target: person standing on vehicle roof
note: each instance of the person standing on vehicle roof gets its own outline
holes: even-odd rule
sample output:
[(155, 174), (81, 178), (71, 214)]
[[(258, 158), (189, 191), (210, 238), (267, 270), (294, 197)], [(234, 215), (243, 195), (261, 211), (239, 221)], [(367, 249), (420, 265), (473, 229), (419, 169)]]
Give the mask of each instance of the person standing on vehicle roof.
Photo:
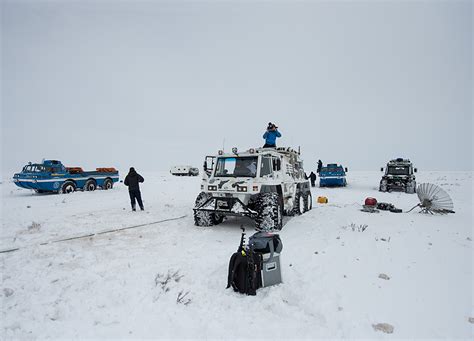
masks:
[(321, 160), (318, 160), (317, 167), (317, 173), (321, 173), (320, 172), (322, 168), (322, 164), (323, 165)]
[(263, 137), (265, 140), (265, 144), (262, 148), (276, 148), (276, 138), (277, 138), (281, 137), (281, 133), (278, 131), (278, 127), (274, 124), (270, 122), (269, 123), (267, 127), (267, 131), (264, 133)]
[(136, 212), (136, 201), (138, 201), (139, 206), (142, 211), (144, 210), (139, 184), (144, 182), (144, 178), (139, 174), (135, 171), (134, 167), (131, 167), (129, 172), (124, 181), (124, 183), (129, 189), (129, 193), (131, 202), (132, 210)]
[(311, 172), (309, 177), (311, 182), (311, 186), (314, 187), (315, 187), (315, 182), (317, 177), (315, 173), (313, 172)]

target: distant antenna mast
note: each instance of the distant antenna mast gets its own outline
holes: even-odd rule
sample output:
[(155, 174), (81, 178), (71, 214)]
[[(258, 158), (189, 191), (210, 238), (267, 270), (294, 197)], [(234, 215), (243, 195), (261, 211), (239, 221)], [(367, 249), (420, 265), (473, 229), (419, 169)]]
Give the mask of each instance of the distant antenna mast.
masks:
[(222, 149), (224, 153), (225, 147), (225, 138), (223, 138), (223, 144)]

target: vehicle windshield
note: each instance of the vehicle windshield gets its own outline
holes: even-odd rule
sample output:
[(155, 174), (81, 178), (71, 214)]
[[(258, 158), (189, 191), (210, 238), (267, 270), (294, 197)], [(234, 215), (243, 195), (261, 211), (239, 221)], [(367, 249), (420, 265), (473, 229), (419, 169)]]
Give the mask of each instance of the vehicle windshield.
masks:
[(40, 165), (36, 165), (34, 168), (33, 172), (38, 172), (36, 173), (43, 172), (44, 172), (44, 167)]
[(24, 167), (22, 171), (25, 173), (37, 172), (36, 167), (39, 167), (36, 165), (28, 165)]
[(321, 172), (342, 172), (343, 170), (343, 168), (341, 167), (323, 167), (321, 170)]
[(257, 165), (258, 157), (226, 157), (218, 158), (215, 174), (215, 177), (256, 177), (257, 169)]
[(49, 172), (53, 172), (52, 167), (46, 167), (42, 165), (36, 164), (32, 164), (34, 165), (28, 165), (23, 168), (22, 172), (25, 173), (34, 173)]
[(392, 175), (410, 175), (410, 170), (409, 166), (388, 166), (388, 169), (387, 174)]

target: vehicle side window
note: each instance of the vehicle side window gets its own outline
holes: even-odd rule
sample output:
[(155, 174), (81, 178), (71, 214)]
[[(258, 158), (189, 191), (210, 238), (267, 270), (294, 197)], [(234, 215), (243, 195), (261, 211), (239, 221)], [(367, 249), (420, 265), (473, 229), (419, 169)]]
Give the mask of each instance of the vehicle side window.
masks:
[(272, 159), (271, 157), (267, 157), (263, 156), (262, 159), (261, 165), (260, 174), (261, 177), (265, 176), (273, 174), (272, 173)]
[(272, 162), (273, 160), (273, 170), (276, 171), (280, 171), (281, 169), (281, 162), (280, 158), (276, 157), (273, 157)]

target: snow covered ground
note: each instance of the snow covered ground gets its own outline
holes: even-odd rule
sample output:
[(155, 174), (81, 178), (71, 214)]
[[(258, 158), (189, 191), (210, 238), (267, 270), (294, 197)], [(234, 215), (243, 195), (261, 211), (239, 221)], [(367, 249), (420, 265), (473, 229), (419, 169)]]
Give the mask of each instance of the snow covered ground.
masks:
[[(314, 204), (313, 210), (304, 215), (285, 219), (281, 237), (283, 242), (282, 261), (283, 284), (258, 290), (255, 297), (245, 296), (226, 289), (228, 260), (239, 244), (241, 223), (247, 225), (247, 235), (252, 234), (252, 222), (246, 219), (230, 219), (216, 227), (200, 228), (193, 226), (192, 208), (200, 187), (200, 178), (173, 177), (165, 173), (143, 173), (145, 180), (142, 190), (146, 212), (130, 212), (127, 189), (120, 183), (111, 191), (79, 192), (67, 195), (39, 195), (16, 187), (6, 178), (2, 183), (2, 217), (1, 250), (19, 248), (19, 250), (0, 254), (2, 278), (1, 334), (3, 339), (32, 337), (37, 338), (288, 338), (473, 338), (473, 239), (472, 172), (419, 172), (417, 182), (430, 182), (440, 185), (453, 197), (456, 213), (444, 216), (434, 216), (417, 213), (364, 213), (359, 210), (366, 196), (372, 196), (407, 210), (417, 204), (417, 196), (403, 193), (378, 193), (377, 188), (381, 174), (376, 172), (350, 172), (346, 188), (313, 188), (313, 199), (322, 194), (329, 198), (329, 204)], [(184, 218), (91, 237), (55, 243), (47, 242), (119, 228), (150, 223), (184, 216)], [(391, 335), (372, 327), (380, 323), (390, 324), (394, 329)]]

